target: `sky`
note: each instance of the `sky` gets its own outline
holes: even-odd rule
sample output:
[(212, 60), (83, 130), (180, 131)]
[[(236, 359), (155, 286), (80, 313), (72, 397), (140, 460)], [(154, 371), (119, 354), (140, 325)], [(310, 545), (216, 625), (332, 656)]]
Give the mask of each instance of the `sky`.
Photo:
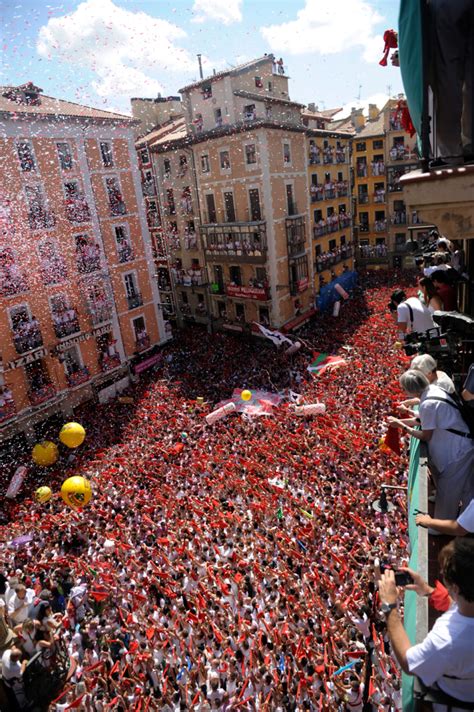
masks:
[(0, 85), (18, 85), (30, 80), (41, 87), (45, 94), (101, 108), (130, 113), (130, 97), (175, 96), (180, 88), (199, 78), (197, 53), (202, 53), (205, 76), (272, 52), (283, 59), (290, 79), (290, 98), (305, 104), (313, 101), (321, 110), (342, 106), (346, 114), (352, 107), (374, 102), (381, 107), (389, 95), (393, 96), (403, 91), (399, 68), (378, 65), (383, 52), (383, 32), (397, 26), (399, 0), (216, 0), (72, 0), (64, 2), (0, 0), (0, 25), (3, 29)]

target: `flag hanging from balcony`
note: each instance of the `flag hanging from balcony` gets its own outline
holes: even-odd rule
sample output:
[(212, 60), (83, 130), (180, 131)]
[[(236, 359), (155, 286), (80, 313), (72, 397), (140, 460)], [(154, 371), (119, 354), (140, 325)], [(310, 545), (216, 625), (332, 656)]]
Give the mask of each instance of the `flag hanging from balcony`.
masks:
[(267, 339), (271, 340), (274, 345), (279, 346), (285, 343), (292, 345), (293, 343), (291, 340), (278, 331), (273, 331), (256, 322), (252, 322), (257, 325), (261, 332)]
[(332, 356), (325, 353), (315, 352), (313, 362), (308, 366), (307, 370), (315, 375), (321, 375), (328, 370), (332, 370), (341, 366), (346, 365), (345, 359), (339, 356)]

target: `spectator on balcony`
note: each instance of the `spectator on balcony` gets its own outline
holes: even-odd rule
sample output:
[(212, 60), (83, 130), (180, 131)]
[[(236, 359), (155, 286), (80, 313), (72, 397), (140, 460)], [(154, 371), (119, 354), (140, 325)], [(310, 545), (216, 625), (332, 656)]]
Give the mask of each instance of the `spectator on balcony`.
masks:
[(281, 56), (277, 62), (276, 62), (278, 70), (278, 74), (283, 75), (285, 74), (283, 58), (282, 60)]
[(310, 150), (309, 148), (310, 156), (310, 164), (316, 164), (320, 162), (320, 150), (318, 146), (313, 142), (314, 143), (310, 143)]
[(464, 536), (474, 534), (474, 499), (472, 499), (464, 511), (455, 519), (436, 519), (427, 514), (418, 514), (415, 520), (417, 525), (434, 530), (438, 533), (450, 536)]
[(448, 262), (449, 257), (447, 253), (441, 252), (435, 252), (432, 257), (432, 265), (428, 267), (423, 268), (423, 272), (426, 277), (430, 277), (432, 273), (438, 270), (442, 270), (446, 271), (452, 269)]
[[(395, 573), (389, 569), (384, 572), (379, 582), (379, 596), (386, 619), (387, 631), (393, 652), (404, 673), (418, 676), (426, 686), (438, 688), (455, 699), (468, 702), (474, 700), (474, 657), (472, 653), (472, 642), (474, 634), (474, 540), (457, 538), (441, 550), (439, 558), (442, 576), (450, 597), (450, 607), (436, 622), (433, 628), (421, 643), (413, 646), (406, 633), (397, 607), (399, 594), (395, 581)], [(429, 595), (433, 589), (415, 572), (411, 572), (415, 583), (407, 587), (421, 596)]]
[[(437, 369), (437, 362), (430, 354), (419, 354), (413, 358), (410, 365), (410, 369), (421, 371), (427, 378), (430, 384), (433, 384), (438, 386), (448, 393), (452, 394), (455, 393), (455, 388), (454, 383), (450, 377), (443, 371)], [(419, 403), (418, 399), (415, 403)]]
[(435, 506), (435, 519), (451, 519), (457, 516), (461, 500), (464, 508), (474, 495), (474, 441), (470, 438), (469, 430), (455, 402), (448, 393), (437, 385), (431, 384), (425, 374), (415, 370), (409, 370), (400, 377), (400, 385), (410, 397), (420, 398), (419, 415), (421, 430), (413, 428), (418, 423), (413, 419), (402, 420), (391, 417), (387, 421), (395, 427), (405, 429), (410, 435), (427, 443), (429, 456), (429, 465), (437, 490)]
[(428, 307), (423, 304), (418, 297), (411, 297), (407, 299), (404, 290), (397, 290), (392, 293), (389, 308), (392, 313), (396, 318), (399, 330), (399, 338), (404, 341), (406, 333), (423, 333), (428, 330), (436, 327)]
[(428, 277), (424, 277), (418, 280), (418, 283), (422, 298), (423, 303), (432, 315), (435, 311), (443, 309), (443, 303), (432, 280)]

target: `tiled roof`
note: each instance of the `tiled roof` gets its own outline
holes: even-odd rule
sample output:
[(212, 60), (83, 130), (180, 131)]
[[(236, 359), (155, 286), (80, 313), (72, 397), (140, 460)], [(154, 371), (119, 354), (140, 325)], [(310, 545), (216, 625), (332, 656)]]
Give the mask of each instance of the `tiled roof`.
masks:
[(327, 126), (328, 129), (336, 131), (343, 131), (353, 135), (355, 134), (355, 130), (352, 124), (350, 116), (345, 118), (334, 121), (331, 121)]
[(180, 117), (171, 120), (153, 130), (139, 139), (136, 144), (137, 148), (145, 145), (152, 146), (161, 146), (175, 140), (183, 139), (187, 136), (185, 117)]
[(338, 107), (340, 108), (328, 109), (330, 110), (324, 110), (320, 112), (319, 113), (326, 118), (331, 118), (341, 111), (342, 107)]
[(276, 103), (280, 103), (301, 108), (305, 105), (289, 100), (278, 97), (274, 97), (270, 95), (256, 93), (243, 90), (235, 90), (233, 94), (240, 97), (251, 99), (258, 101), (264, 101)]
[(378, 136), (384, 134), (384, 116), (382, 111), (376, 119), (367, 121), (363, 129), (356, 132), (357, 138), (364, 137)]
[(119, 121), (124, 121), (132, 123), (137, 122), (129, 116), (94, 108), (68, 101), (38, 94), (38, 103), (21, 103), (15, 99), (7, 98), (4, 94), (16, 91), (16, 87), (8, 86), (4, 86), (0, 88), (0, 113), (7, 114), (38, 116), (73, 117)]
[(188, 91), (203, 84), (208, 84), (213, 81), (230, 75), (237, 74), (240, 72), (258, 65), (269, 60), (274, 61), (274, 54), (267, 54), (262, 57), (223, 71), (217, 73), (190, 84), (178, 90), (181, 93)]

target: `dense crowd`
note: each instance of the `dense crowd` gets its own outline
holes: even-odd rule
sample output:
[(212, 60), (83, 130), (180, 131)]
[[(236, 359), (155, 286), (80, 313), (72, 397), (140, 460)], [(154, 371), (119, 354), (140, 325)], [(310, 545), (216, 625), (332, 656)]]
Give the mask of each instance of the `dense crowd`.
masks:
[[(386, 309), (392, 288), (385, 273), (344, 303), (338, 318), (323, 314), (297, 334), (304, 346), (291, 360), (269, 344), (191, 329), (177, 336), (156, 373), (130, 390), (132, 402), (87, 406), (75, 416), (87, 429), (86, 443), (55, 470), (31, 471), (24, 486), (26, 498), (12, 506), (10, 524), (1, 527), (0, 611), (15, 634), (21, 661), (63, 639), (75, 664), (74, 674), (50, 710), (199, 710), (361, 710), (366, 697), (377, 711), (401, 710), (400, 672), (391, 655), (374, 588), (374, 565), (381, 561), (400, 566), (407, 558), (406, 492), (393, 490), (390, 514), (373, 510), (383, 484), (404, 485), (407, 459), (380, 445), (386, 429), (385, 417), (403, 397), (397, 379), (408, 364), (402, 351), (395, 349), (396, 329)], [(288, 399), (270, 417), (250, 418), (236, 414), (209, 427), (203, 417), (235, 388), (265, 389), (287, 395), (297, 392), (306, 404), (322, 400), (327, 412), (312, 419), (297, 418)], [(67, 508), (57, 495), (47, 505), (33, 502), (33, 490), (40, 484), (58, 484), (70, 474), (82, 474), (91, 480), (95, 498), (79, 513)], [(314, 351), (343, 354), (346, 364), (315, 378), (306, 371)], [(27, 534), (25, 543), (5, 544)]]

